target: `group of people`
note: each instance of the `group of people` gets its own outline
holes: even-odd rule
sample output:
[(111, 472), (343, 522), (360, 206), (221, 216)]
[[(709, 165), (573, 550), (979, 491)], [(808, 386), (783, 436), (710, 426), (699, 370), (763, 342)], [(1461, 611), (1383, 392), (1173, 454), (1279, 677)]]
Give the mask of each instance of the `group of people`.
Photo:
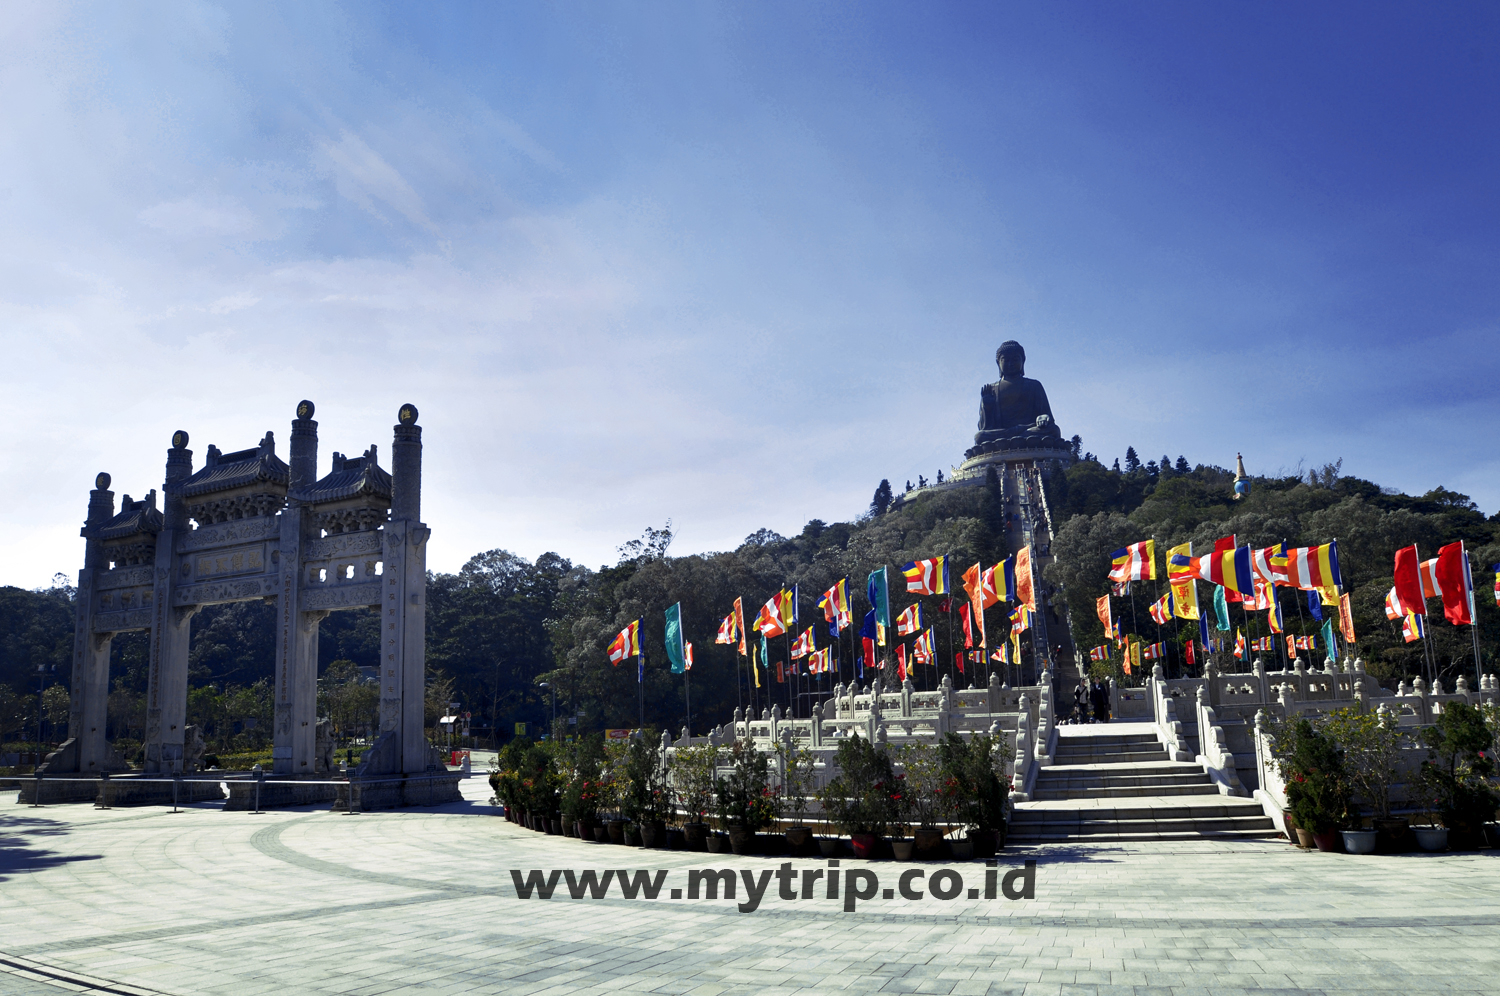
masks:
[(1110, 697), (1108, 688), (1102, 679), (1096, 678), (1091, 683), (1085, 676), (1075, 685), (1073, 708), (1068, 721), (1074, 723), (1110, 722)]

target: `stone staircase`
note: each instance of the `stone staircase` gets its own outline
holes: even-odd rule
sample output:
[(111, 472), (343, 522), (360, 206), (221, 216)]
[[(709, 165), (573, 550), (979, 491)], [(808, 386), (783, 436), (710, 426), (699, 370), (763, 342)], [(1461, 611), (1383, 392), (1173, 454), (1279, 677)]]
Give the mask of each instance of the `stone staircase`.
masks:
[(1251, 799), (1223, 796), (1198, 764), (1170, 760), (1148, 723), (1117, 724), (1061, 727), (1053, 765), (1039, 769), (1031, 802), (1017, 804), (1011, 818), (1010, 839), (1016, 843), (1087, 842), (1259, 838), (1279, 835), (1259, 804)]

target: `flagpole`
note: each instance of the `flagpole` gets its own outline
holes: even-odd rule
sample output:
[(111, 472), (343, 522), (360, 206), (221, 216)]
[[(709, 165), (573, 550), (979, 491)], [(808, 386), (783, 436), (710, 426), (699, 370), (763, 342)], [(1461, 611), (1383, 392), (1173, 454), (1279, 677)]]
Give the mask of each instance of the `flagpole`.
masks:
[(687, 720), (685, 732), (685, 737), (691, 737), (691, 708), (690, 685), (690, 667), (685, 666), (684, 671), (686, 708), (686, 716)]

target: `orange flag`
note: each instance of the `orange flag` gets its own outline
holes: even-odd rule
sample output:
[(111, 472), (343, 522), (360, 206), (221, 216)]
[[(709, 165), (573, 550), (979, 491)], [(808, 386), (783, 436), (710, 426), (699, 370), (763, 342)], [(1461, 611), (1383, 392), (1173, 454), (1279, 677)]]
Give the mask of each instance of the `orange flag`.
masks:
[[(971, 614), (978, 627), (978, 647), (983, 648), (987, 647), (984, 617), (985, 602), (984, 597), (983, 570), (981, 564), (976, 564), (963, 574), (963, 584), (970, 597)], [(968, 646), (974, 646), (971, 642)]]
[(1036, 603), (1032, 573), (1032, 559), (1029, 545), (1016, 552), (1015, 559), (1015, 575), (1017, 600), (1035, 611)]
[(1349, 594), (1345, 593), (1339, 597), (1340, 631), (1345, 641), (1350, 644), (1356, 643), (1356, 639), (1352, 616), (1352, 608)]

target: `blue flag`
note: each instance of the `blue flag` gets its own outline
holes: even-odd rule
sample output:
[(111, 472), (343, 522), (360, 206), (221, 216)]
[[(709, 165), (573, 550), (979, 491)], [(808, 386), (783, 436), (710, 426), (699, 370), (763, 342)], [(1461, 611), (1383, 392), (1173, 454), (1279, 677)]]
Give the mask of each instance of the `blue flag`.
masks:
[(1314, 620), (1321, 622), (1324, 620), (1322, 609), (1321, 599), (1316, 591), (1309, 589), (1306, 593), (1309, 611)]
[(877, 611), (873, 609), (866, 614), (859, 634), (862, 639), (877, 640), (877, 626), (878, 622)]

